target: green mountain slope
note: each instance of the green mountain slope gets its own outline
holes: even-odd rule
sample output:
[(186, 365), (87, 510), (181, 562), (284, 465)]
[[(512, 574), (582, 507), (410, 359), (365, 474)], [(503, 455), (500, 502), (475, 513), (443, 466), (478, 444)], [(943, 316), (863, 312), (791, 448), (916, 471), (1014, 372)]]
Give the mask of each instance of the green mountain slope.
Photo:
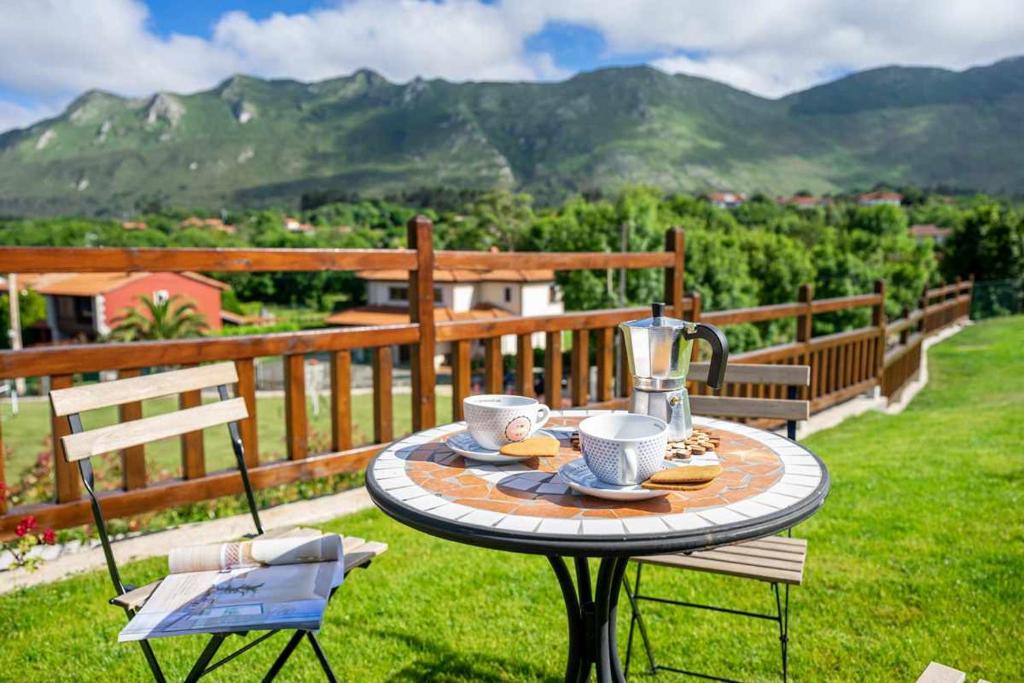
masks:
[(141, 199), (159, 198), (177, 205), (205, 206), (291, 204), (305, 191), (323, 189), (372, 194), (431, 186), (522, 189), (549, 200), (572, 192), (641, 183), (688, 191), (722, 188), (783, 193), (804, 189), (825, 193), (878, 182), (940, 184), (992, 191), (1018, 191), (1024, 183), (1024, 167), (1017, 163), (1024, 151), (1024, 58), (960, 72), (894, 67), (864, 72), (775, 101), (761, 98), (712, 81), (639, 67), (599, 70), (556, 83), (452, 83), (436, 80), (394, 84), (369, 71), (311, 84), (236, 76), (209, 91), (186, 95), (163, 93), (139, 100), (93, 91), (80, 96), (60, 116), (0, 136), (0, 211), (7, 213), (117, 212), (128, 209)]

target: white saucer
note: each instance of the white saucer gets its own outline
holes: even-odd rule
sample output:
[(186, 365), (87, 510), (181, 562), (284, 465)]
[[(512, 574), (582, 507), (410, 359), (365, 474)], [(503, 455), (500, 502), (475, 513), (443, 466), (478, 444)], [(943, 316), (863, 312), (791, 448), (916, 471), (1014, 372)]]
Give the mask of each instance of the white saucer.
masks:
[[(582, 456), (565, 464), (559, 470), (559, 474), (572, 489), (582, 494), (604, 499), (620, 501), (638, 501), (667, 495), (672, 491), (645, 488), (638, 484), (623, 486), (607, 483), (597, 478), (589, 468)], [(665, 461), (664, 469), (679, 467), (684, 464), (670, 461)]]
[[(535, 456), (513, 456), (501, 454), (498, 450), (486, 448), (476, 442), (468, 430), (453, 435), (447, 439), (446, 444), (451, 450), (464, 457), (478, 462), (493, 463), (510, 463), (525, 460)], [(540, 429), (530, 436), (545, 435), (558, 439), (557, 435), (545, 429)]]

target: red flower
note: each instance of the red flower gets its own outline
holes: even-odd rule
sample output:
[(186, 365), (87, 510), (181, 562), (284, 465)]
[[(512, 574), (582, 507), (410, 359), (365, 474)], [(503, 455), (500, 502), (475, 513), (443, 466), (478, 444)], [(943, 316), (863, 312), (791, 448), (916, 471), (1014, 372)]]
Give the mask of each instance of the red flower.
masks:
[(42, 535), (43, 542), (49, 545), (53, 545), (56, 541), (56, 536), (54, 530), (51, 528), (47, 528)]
[(30, 515), (23, 519), (21, 523), (25, 525), (26, 531), (31, 531), (37, 528), (37, 521), (35, 517)]
[(23, 521), (17, 524), (15, 529), (15, 533), (17, 537), (24, 537), (28, 533)]

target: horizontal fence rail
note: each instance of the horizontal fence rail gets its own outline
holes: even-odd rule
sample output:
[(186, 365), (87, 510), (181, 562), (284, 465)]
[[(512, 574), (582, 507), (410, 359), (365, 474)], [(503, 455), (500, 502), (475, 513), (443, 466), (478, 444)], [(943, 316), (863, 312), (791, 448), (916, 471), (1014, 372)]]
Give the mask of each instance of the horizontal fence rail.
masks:
[[(811, 286), (802, 286), (796, 302), (704, 313), (700, 293), (684, 294), (685, 244), (682, 230), (668, 231), (664, 251), (636, 253), (534, 253), (433, 251), (431, 222), (419, 216), (408, 223), (408, 249), (382, 250), (4, 248), (0, 253), (0, 272), (27, 273), (53, 272), (402, 270), (408, 272), (410, 323), (229, 337), (34, 348), (0, 352), (0, 379), (44, 378), (51, 389), (72, 386), (85, 374), (134, 378), (150, 371), (232, 360), (239, 374), (234, 394), (244, 400), (250, 417), (239, 424), (254, 487), (263, 488), (363, 469), (372, 456), (395, 438), (394, 349), (407, 349), (411, 361), (411, 427), (422, 430), (436, 424), (435, 343), (446, 343), (450, 349), (452, 415), (461, 420), (462, 400), (474, 390), (503, 393), (507, 388), (501, 339), (516, 339), (512, 391), (541, 397), (551, 406), (623, 407), (632, 389), (617, 324), (650, 314), (646, 307), (469, 321), (435, 322), (433, 314), (433, 269), (664, 269), (664, 298), (672, 315), (723, 326), (793, 319), (794, 341), (733, 355), (730, 362), (810, 364), (811, 384), (802, 391), (816, 411), (878, 386), (893, 396), (914, 376), (922, 338), (968, 315), (972, 282), (959, 283), (925, 291), (918, 309), (886, 324), (882, 283), (871, 294), (815, 300)], [(100, 494), (106, 516), (123, 517), (242, 492), (241, 479), (235, 470), (209, 471), (201, 433), (180, 436), (181, 475), (168, 480), (148, 481), (145, 446), (133, 446), (119, 452), (120, 481)], [(6, 496), (0, 496), (0, 537), (10, 536), (18, 520), (31, 513), (44, 525), (66, 527), (89, 522), (92, 516), (80, 488), (77, 470), (66, 463), (57, 443), (68, 430), (67, 419), (51, 417), (52, 499), (8, 509)], [(256, 426), (271, 417), (257, 411), (257, 367), (266, 358), (280, 358), (283, 368), (284, 460), (268, 460)], [(314, 445), (307, 413), (307, 396), (320, 388), (309, 385), (309, 353), (328, 359), (325, 373), (330, 427), (326, 449)], [(368, 358), (372, 380), (372, 424), (361, 425), (370, 443), (357, 444), (352, 415), (353, 356), (357, 352)], [(813, 316), (853, 308), (871, 308), (873, 322), (865, 328), (814, 337)], [(782, 387), (732, 383), (719, 392), (727, 396), (784, 398)], [(142, 404), (133, 401), (118, 408), (118, 421), (141, 418)], [(181, 408), (201, 406), (201, 392), (191, 391), (176, 397)], [(544, 339), (542, 367), (535, 368), (535, 341)], [(3, 436), (0, 432), (0, 483), (4, 482)], [(709, 393), (706, 386), (693, 384), (693, 393)], [(483, 359), (474, 378), (474, 357)]]

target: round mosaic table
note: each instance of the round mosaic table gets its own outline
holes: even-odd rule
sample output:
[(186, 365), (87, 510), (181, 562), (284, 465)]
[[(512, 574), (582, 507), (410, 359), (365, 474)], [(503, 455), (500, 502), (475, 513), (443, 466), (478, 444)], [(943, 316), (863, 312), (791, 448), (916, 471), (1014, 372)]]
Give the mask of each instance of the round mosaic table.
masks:
[[(702, 491), (673, 492), (663, 497), (634, 502), (609, 501), (575, 494), (557, 474), (558, 468), (581, 454), (570, 447), (569, 436), (584, 417), (609, 411), (567, 410), (553, 413), (546, 427), (563, 442), (558, 456), (505, 464), (484, 464), (462, 458), (445, 445), (446, 438), (467, 428), (462, 421), (406, 436), (380, 453), (367, 469), (367, 487), (373, 501), (389, 516), (420, 531), (451, 540), (500, 550), (547, 555), (561, 587), (568, 617), (569, 649), (565, 681), (586, 681), (595, 665), (599, 681), (624, 681), (617, 653), (615, 626), (619, 591), (629, 556), (702, 550), (729, 543), (763, 537), (791, 527), (813, 514), (822, 504), (829, 490), (828, 471), (820, 459), (803, 446), (773, 433), (731, 422), (694, 417), (694, 425), (706, 427), (722, 438), (717, 453), (724, 472)], [(588, 558), (600, 558), (597, 580), (592, 592)], [(565, 558), (574, 560), (577, 581), (575, 587)]]

